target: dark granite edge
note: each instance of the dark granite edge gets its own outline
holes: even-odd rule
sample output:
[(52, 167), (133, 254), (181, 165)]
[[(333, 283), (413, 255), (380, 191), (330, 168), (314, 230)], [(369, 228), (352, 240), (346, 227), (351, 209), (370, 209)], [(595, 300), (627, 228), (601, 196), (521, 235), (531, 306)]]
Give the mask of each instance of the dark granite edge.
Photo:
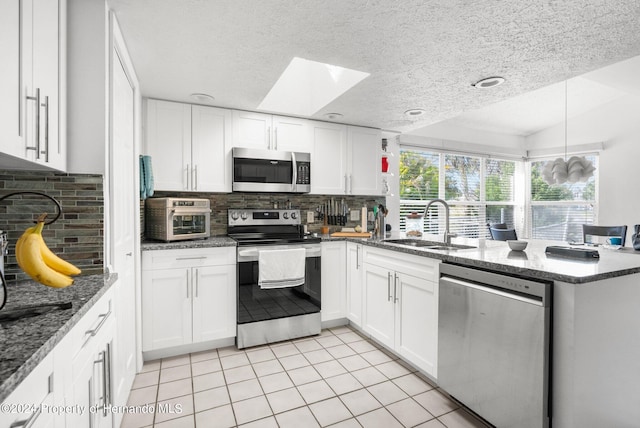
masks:
[(68, 320), (37, 350), (16, 370), (0, 385), (0, 403), (4, 401), (15, 389), (33, 370), (36, 366), (42, 362), (62, 339), (106, 292), (116, 281), (118, 276), (117, 273), (106, 273), (102, 275), (94, 275), (103, 277), (104, 285), (88, 300), (84, 303), (72, 317)]
[(168, 242), (145, 240), (141, 241), (141, 251), (147, 251), (177, 249), (204, 248), (231, 247), (238, 246), (235, 240), (225, 236), (212, 236), (212, 237), (204, 239)]

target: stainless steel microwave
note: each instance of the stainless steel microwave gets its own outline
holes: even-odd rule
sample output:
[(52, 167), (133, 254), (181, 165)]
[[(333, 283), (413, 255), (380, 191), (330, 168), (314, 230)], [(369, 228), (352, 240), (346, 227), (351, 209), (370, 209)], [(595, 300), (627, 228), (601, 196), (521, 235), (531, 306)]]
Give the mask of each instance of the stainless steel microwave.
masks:
[(146, 238), (169, 242), (174, 241), (208, 238), (210, 234), (210, 201), (206, 199), (161, 197), (145, 199), (145, 232)]
[(232, 190), (240, 192), (272, 192), (295, 193), (310, 193), (311, 179), (310, 153), (280, 151), (240, 148), (232, 148), (233, 165)]

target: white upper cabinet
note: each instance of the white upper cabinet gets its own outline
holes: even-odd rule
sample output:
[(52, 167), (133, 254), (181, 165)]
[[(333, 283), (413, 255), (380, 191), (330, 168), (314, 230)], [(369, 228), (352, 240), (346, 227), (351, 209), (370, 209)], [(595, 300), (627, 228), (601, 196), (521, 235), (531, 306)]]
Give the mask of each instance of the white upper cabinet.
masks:
[(253, 112), (233, 110), (233, 147), (238, 147), (271, 150), (302, 152), (310, 152), (313, 146), (312, 141), (311, 129), (308, 121), (303, 119), (265, 114)]
[(346, 156), (347, 136), (347, 126), (345, 125), (323, 122), (312, 122), (312, 127), (314, 144), (311, 171), (311, 193), (316, 194), (345, 194), (347, 183), (347, 160)]
[(323, 122), (313, 122), (314, 147), (312, 162), (312, 186), (311, 193), (318, 194), (381, 195), (382, 191), (381, 174), (381, 158), (380, 154), (381, 132), (377, 129), (357, 127)]
[(350, 172), (348, 182), (347, 194), (360, 195), (378, 195), (382, 194), (381, 170), (381, 131), (377, 129), (349, 126), (347, 137), (347, 164), (350, 168)]
[(200, 191), (227, 192), (231, 191), (230, 166), (231, 162), (228, 146), (231, 136), (231, 110), (149, 99), (146, 102), (146, 153), (152, 157), (155, 189), (170, 191)]
[(13, 156), (49, 167), (62, 170), (66, 169), (66, 150), (64, 137), (64, 113), (65, 104), (63, 95), (65, 88), (64, 63), (66, 0), (24, 0), (25, 1), (4, 1), (0, 7), (0, 29), (1, 35), (0, 48), (3, 64), (0, 74), (0, 113), (1, 135), (0, 151)]

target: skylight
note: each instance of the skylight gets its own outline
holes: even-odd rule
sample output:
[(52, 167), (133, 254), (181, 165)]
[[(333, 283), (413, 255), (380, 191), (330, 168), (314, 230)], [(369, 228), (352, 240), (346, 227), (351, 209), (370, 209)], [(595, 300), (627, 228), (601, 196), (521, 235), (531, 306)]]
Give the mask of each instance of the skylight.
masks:
[(363, 72), (342, 67), (294, 57), (290, 63), (258, 107), (259, 110), (304, 116), (311, 116), (335, 99), (369, 76), (369, 73)]

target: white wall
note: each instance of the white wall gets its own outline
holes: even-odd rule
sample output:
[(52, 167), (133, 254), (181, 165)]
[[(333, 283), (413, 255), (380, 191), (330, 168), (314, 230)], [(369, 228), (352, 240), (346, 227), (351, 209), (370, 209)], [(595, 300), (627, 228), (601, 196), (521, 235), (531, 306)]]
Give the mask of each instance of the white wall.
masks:
[[(570, 152), (572, 145), (602, 142), (604, 150), (600, 153), (599, 176), (600, 181), (599, 194), (599, 211), (597, 215), (597, 222), (602, 225), (615, 225), (626, 224), (629, 228), (626, 245), (631, 246), (630, 239), (634, 224), (640, 224), (640, 199), (634, 194), (640, 179), (640, 96), (627, 96), (581, 116), (569, 120), (567, 133)], [(548, 147), (561, 147), (564, 143), (564, 125), (560, 125), (527, 137), (526, 142), (527, 149), (536, 149)]]

